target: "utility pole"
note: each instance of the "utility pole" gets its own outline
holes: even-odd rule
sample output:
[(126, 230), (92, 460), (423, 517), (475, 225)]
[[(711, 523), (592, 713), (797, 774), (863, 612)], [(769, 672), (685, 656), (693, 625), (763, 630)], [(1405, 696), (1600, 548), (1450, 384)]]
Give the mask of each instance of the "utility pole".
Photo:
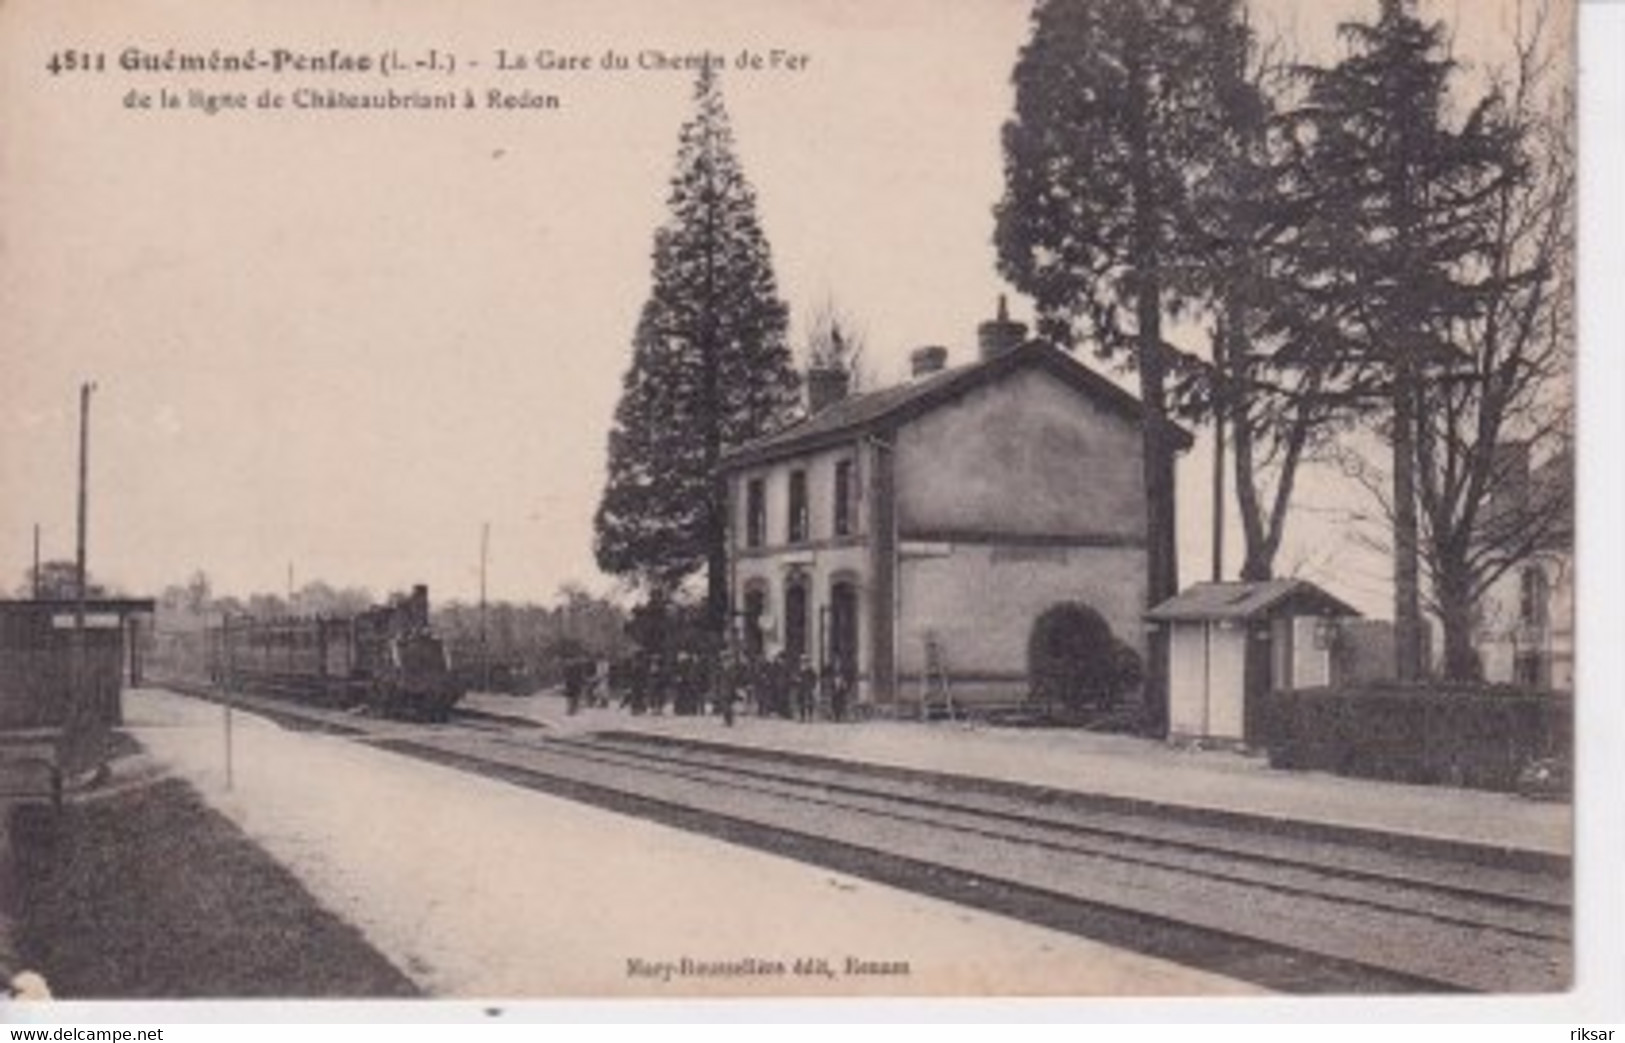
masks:
[(88, 506), (88, 489), (89, 411), (91, 394), (97, 388), (93, 381), (81, 384), (80, 395), (80, 430), (77, 504), (76, 579), (77, 604), (76, 611), (76, 631), (83, 631), (84, 604), (86, 596), (86, 549)]
[(482, 690), (488, 691), (490, 686), (490, 662), (487, 633), (487, 569), (490, 522), (483, 522), (482, 527), (480, 571), (480, 638)]
[(83, 382), (80, 389), (80, 415), (76, 542), (76, 580), (74, 622), (70, 645), (70, 687), (75, 716), (82, 722), (91, 711), (86, 685), (85, 654), (85, 633), (87, 586), (86, 549), (87, 539), (88, 493), (89, 413), (91, 395), (96, 386), (93, 382)]
[(41, 579), (40, 574), (40, 525), (36, 522), (33, 527), (33, 563), (31, 596), (33, 600), (39, 600)]
[(1223, 581), (1224, 500), (1225, 480), (1224, 476), (1225, 456), (1225, 417), (1221, 414), (1216, 421), (1214, 431), (1215, 435), (1212, 486), (1212, 581), (1218, 583)]
[(1223, 581), (1224, 488), (1226, 425), (1229, 418), (1229, 391), (1225, 375), (1225, 342), (1229, 327), (1223, 324), (1213, 342), (1214, 366), (1214, 450), (1212, 480), (1212, 548), (1211, 556), (1212, 580), (1215, 584)]

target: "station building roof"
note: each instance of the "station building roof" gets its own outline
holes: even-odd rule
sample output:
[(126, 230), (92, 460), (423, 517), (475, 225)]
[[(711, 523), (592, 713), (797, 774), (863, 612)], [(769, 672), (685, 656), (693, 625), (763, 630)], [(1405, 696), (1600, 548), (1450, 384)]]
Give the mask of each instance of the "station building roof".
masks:
[[(1033, 367), (1042, 368), (1104, 408), (1137, 425), (1145, 419), (1141, 402), (1133, 395), (1061, 349), (1045, 341), (1030, 340), (1011, 350), (918, 377), (901, 384), (845, 397), (796, 424), (747, 443), (723, 456), (722, 469), (732, 470), (823, 448), (881, 428), (898, 425), (1018, 370)], [(1178, 450), (1188, 450), (1194, 442), (1190, 432), (1168, 421), (1172, 442)]]

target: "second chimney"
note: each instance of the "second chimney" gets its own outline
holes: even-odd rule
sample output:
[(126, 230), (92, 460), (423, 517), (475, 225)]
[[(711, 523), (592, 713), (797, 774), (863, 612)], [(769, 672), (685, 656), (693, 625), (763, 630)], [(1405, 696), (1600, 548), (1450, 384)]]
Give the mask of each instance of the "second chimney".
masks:
[(912, 377), (918, 378), (942, 371), (945, 367), (948, 353), (946, 347), (932, 345), (918, 348), (911, 352), (910, 359)]

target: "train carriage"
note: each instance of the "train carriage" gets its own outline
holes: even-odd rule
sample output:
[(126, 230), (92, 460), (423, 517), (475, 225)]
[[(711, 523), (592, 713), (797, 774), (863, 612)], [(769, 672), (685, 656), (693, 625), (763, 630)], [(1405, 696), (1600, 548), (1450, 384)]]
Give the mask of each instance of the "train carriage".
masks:
[(219, 684), (338, 707), (363, 706), (382, 715), (419, 720), (444, 720), (464, 692), (452, 670), (447, 645), (430, 628), (427, 589), (420, 585), (409, 595), (350, 617), (295, 617), (267, 620), (228, 616), (210, 635), (211, 678)]

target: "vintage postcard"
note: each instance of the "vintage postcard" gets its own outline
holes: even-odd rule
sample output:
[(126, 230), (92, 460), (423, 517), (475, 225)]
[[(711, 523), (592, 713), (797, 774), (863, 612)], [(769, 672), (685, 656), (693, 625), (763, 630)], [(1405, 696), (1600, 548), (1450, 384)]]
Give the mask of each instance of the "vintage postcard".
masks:
[(1491, 995), (1534, 1017), (1591, 996), (1575, 826), (1599, 780), (1575, 781), (1575, 743), (1587, 698), (1576, 656), (1576, 3), (1572, 0), (790, 0), (366, 2), (3, 0), (0, 11), (0, 965), (16, 1016), (35, 1021), (89, 1000), (192, 1004), (383, 1000), (403, 1019), (433, 1002), (481, 1016), (546, 1015), (561, 1002), (771, 1000), (812, 1016), (879, 999), (1096, 1002), (1311, 997), (1356, 1020), (1383, 1003)]

